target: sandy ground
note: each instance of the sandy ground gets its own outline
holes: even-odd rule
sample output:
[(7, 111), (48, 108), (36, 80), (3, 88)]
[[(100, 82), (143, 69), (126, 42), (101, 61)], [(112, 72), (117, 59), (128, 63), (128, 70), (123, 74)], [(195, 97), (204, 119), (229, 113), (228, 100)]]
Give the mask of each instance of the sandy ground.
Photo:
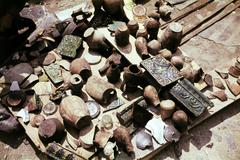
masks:
[[(239, 127), (240, 123), (240, 111), (239, 102), (237, 102), (221, 111), (192, 130), (180, 140), (180, 142), (169, 147), (162, 151), (155, 159), (172, 159), (195, 160), (240, 160), (240, 131)], [(239, 46), (232, 47), (215, 44), (211, 41), (198, 36), (197, 36), (190, 41), (182, 46), (182, 49), (186, 52), (207, 72), (215, 68), (216, 66), (224, 68), (230, 64), (231, 59), (235, 57), (239, 52)], [(4, 135), (0, 134), (0, 160), (30, 160), (47, 159), (47, 157), (37, 151), (29, 141), (23, 131), (22, 131), (13, 135)], [(78, 4), (83, 0), (44, 0), (43, 2), (48, 9), (53, 12), (58, 10), (62, 10)], [(199, 48), (195, 46), (200, 44), (204, 46), (199, 49)], [(216, 49), (220, 53), (216, 54)]]

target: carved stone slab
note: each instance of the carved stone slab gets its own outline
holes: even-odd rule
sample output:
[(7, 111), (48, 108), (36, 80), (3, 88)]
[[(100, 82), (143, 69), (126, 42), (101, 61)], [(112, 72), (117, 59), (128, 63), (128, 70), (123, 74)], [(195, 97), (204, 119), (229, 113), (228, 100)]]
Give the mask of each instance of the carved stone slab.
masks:
[(141, 62), (141, 66), (146, 69), (151, 76), (156, 80), (161, 87), (167, 86), (168, 85), (178, 80), (182, 77), (179, 72), (171, 63), (161, 56), (154, 56), (156, 57), (149, 58)]
[(208, 106), (213, 107), (213, 103), (204, 95), (191, 84), (187, 79), (182, 79), (184, 80), (179, 80), (170, 90), (170, 94), (175, 98), (185, 107), (197, 117), (203, 113)]
[(49, 78), (51, 79), (54, 84), (57, 84), (63, 82), (63, 80), (61, 70), (60, 65), (56, 63), (52, 63), (54, 64), (50, 64), (49, 66), (44, 66), (44, 69)]

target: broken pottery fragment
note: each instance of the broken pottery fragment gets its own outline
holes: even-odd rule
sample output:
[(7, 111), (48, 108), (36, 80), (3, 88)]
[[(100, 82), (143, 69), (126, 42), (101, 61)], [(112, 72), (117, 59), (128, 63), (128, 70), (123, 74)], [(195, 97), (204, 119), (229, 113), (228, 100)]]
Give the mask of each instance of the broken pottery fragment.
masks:
[(124, 147), (125, 150), (126, 148), (127, 153), (129, 153), (130, 154), (134, 152), (133, 145), (131, 141), (131, 137), (129, 131), (126, 127), (122, 126), (120, 126), (116, 128), (113, 132), (113, 136), (116, 141), (118, 146)]
[(34, 89), (37, 95), (47, 95), (52, 94), (53, 90), (53, 86), (52, 86), (51, 82), (39, 82), (35, 85), (34, 85), (32, 89)]
[(7, 133), (12, 133), (16, 132), (17, 134), (17, 132), (20, 128), (20, 126), (18, 122), (15, 118), (15, 117), (10, 114), (7, 110), (8, 109), (4, 108), (0, 103), (0, 132), (6, 133), (9, 134)]
[(149, 58), (150, 56), (148, 52), (147, 44), (147, 40), (143, 37), (137, 37), (136, 41), (135, 42), (136, 50), (139, 55), (140, 55), (143, 60)]
[(232, 66), (228, 69), (228, 73), (232, 76), (236, 78), (238, 78), (240, 75), (240, 70), (237, 68), (233, 66)]
[(56, 58), (55, 55), (50, 52), (51, 53), (49, 53), (45, 56), (43, 60), (42, 65), (45, 65), (43, 66), (49, 65), (55, 62)]
[(124, 104), (124, 103), (120, 98), (116, 98), (118, 99), (113, 100), (106, 108), (103, 112), (104, 113), (114, 109), (118, 108)]
[(30, 121), (31, 126), (34, 127), (39, 127), (39, 126), (45, 119), (45, 117), (43, 115), (39, 114), (37, 115), (35, 115)]
[(177, 110), (179, 111), (174, 112), (172, 118), (172, 122), (173, 120), (174, 125), (176, 128), (177, 129), (182, 132), (186, 130), (187, 129), (188, 121), (188, 117), (186, 113), (182, 110)]
[(76, 74), (73, 74), (70, 79), (70, 82), (71, 88), (74, 92), (78, 93), (82, 92), (82, 88), (84, 84), (83, 85), (83, 81), (80, 75)]
[(87, 81), (85, 88), (86, 92), (93, 98), (100, 103), (104, 103), (105, 104), (109, 102), (115, 98), (116, 96), (116, 91), (114, 85), (108, 82), (103, 80), (104, 79), (98, 78), (99, 77), (92, 75)]
[(26, 91), (25, 91), (27, 98), (27, 106), (26, 106), (29, 112), (40, 111), (42, 109), (42, 105), (43, 105), (41, 100), (39, 96), (40, 95), (37, 95), (33, 89), (31, 89)]
[(160, 119), (156, 118), (152, 118), (146, 125), (145, 128), (150, 131), (152, 135), (157, 142), (157, 143), (162, 144), (163, 144), (167, 141), (164, 139), (164, 135), (163, 137), (165, 123)]
[(240, 79), (238, 77), (237, 82), (240, 86)]
[(227, 79), (225, 79), (225, 81), (228, 87), (231, 92), (231, 94), (232, 92), (234, 96), (238, 96), (240, 93), (240, 85), (236, 83), (231, 82)]
[(157, 90), (156, 89), (156, 88), (150, 85), (149, 85), (144, 88), (144, 92), (143, 95), (147, 102), (155, 107), (158, 107), (160, 103), (160, 102)]
[(228, 77), (228, 73), (221, 72), (217, 70), (214, 71), (223, 79), (227, 79)]
[(18, 113), (17, 111), (16, 117), (18, 117), (22, 118), (23, 122), (26, 123), (30, 121), (30, 118), (28, 110), (24, 108), (22, 108)]
[(21, 84), (22, 89), (23, 88), (26, 88), (30, 86), (32, 84), (38, 81), (39, 79), (37, 75), (33, 74), (32, 74), (24, 81), (25, 82)]
[(237, 68), (236, 69), (240, 70), (240, 63), (239, 62), (235, 62), (235, 66), (233, 66)]
[(100, 148), (104, 148), (106, 145), (108, 141), (112, 136), (112, 134), (111, 133), (104, 130), (101, 130), (97, 132), (95, 136), (94, 143), (95, 141), (96, 145), (97, 143)]
[(64, 136), (64, 131), (65, 129), (63, 125), (58, 119), (54, 118), (50, 118), (45, 120), (39, 125), (38, 132), (40, 138), (44, 143), (48, 143), (53, 141), (57, 141), (57, 142), (61, 141), (61, 140)]
[(101, 63), (100, 62), (102, 58), (102, 56), (96, 52), (90, 51), (84, 55), (84, 59), (86, 59), (86, 60), (90, 65), (95, 64)]
[(83, 58), (76, 58), (76, 59), (72, 61), (70, 66), (70, 70), (72, 74), (80, 74), (80, 75), (84, 81), (88, 81), (87, 80), (92, 74), (91, 68), (88, 62)]
[(164, 120), (172, 116), (172, 114), (175, 108), (175, 102), (171, 100), (162, 100), (160, 103), (160, 110), (161, 118)]
[(214, 86), (220, 89), (224, 90), (225, 88), (225, 87), (220, 79), (221, 78), (213, 78)]
[(78, 130), (87, 126), (91, 123), (91, 119), (87, 106), (81, 98), (76, 96), (67, 96), (61, 101), (59, 110), (60, 114), (65, 121), (70, 125), (76, 127)]
[(25, 92), (24, 92), (21, 90), (17, 81), (13, 81), (10, 87), (10, 91), (7, 96), (6, 99), (7, 104), (12, 107), (18, 107), (24, 103), (26, 99), (26, 95)]
[(53, 83), (56, 84), (63, 82), (63, 80), (60, 66), (58, 64), (54, 63), (52, 64), (51, 64), (47, 66), (45, 66), (43, 67), (46, 73)]
[(213, 80), (211, 75), (207, 74), (204, 75), (204, 80), (209, 87), (212, 87), (213, 85)]
[(92, 100), (88, 100), (86, 103), (86, 104), (88, 108), (89, 113), (92, 118), (93, 119), (97, 117), (100, 113), (100, 106), (97, 102)]
[(44, 105), (43, 109), (42, 109), (44, 114), (48, 116), (51, 115), (52, 115), (56, 112), (58, 108), (55, 104), (56, 103), (50, 102), (48, 103), (45, 105)]
[(137, 133), (136, 136), (136, 144), (137, 148), (138, 148), (142, 150), (149, 148), (151, 148), (153, 145), (152, 139), (151, 135), (150, 135), (143, 130), (145, 129), (143, 129)]
[(77, 50), (82, 44), (82, 38), (77, 36), (69, 35), (65, 35), (57, 48), (56, 51), (57, 52), (62, 55), (70, 58), (75, 58), (77, 54)]
[(173, 125), (174, 124), (169, 124), (165, 126), (164, 131), (164, 138), (169, 142), (178, 142), (180, 138), (181, 134), (180, 133)]
[(70, 62), (69, 62), (66, 60), (61, 60), (57, 62), (58, 64), (66, 70), (69, 71), (70, 69)]
[(115, 159), (114, 152), (114, 148), (116, 147), (116, 143), (108, 142), (107, 143), (104, 148), (103, 150), (105, 157), (106, 155), (109, 159), (110, 160), (114, 160)]
[(216, 91), (212, 93), (211, 94), (215, 97), (222, 101), (222, 102), (227, 100), (228, 98), (225, 92), (226, 91), (221, 90), (220, 91)]
[(18, 64), (11, 68), (3, 74), (5, 75), (1, 77), (0, 81), (4, 83), (12, 83), (14, 81), (18, 81), (19, 84), (21, 84), (29, 75), (33, 73), (33, 69), (29, 63), (22, 63)]

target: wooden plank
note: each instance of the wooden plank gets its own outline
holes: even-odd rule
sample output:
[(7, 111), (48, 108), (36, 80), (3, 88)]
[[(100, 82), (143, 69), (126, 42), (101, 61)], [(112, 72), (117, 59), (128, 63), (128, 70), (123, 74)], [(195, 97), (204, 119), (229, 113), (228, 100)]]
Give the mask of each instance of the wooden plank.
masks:
[(204, 23), (201, 25), (196, 29), (192, 32), (191, 32), (183, 37), (182, 42), (181, 40), (181, 45), (183, 45), (185, 43), (190, 39), (201, 32), (214, 24), (228, 15), (233, 11), (239, 7), (240, 7), (240, 1), (238, 1), (233, 4), (231, 4), (225, 8), (224, 9), (224, 10), (217, 15), (216, 16), (205, 23)]

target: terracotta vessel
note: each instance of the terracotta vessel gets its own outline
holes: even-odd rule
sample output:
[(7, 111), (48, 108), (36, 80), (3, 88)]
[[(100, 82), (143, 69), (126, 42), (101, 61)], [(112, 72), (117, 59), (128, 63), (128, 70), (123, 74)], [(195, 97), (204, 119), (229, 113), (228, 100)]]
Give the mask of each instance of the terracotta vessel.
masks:
[(70, 66), (70, 70), (72, 74), (79, 74), (82, 78), (84, 81), (88, 81), (86, 80), (92, 75), (91, 68), (88, 62), (83, 58), (78, 58), (72, 61)]
[(153, 9), (152, 11), (149, 11), (148, 16), (149, 18), (153, 18), (158, 21), (159, 21), (160, 17), (160, 13), (158, 13), (158, 8), (155, 8), (157, 9)]
[(102, 32), (96, 30), (95, 31), (93, 27), (88, 28), (86, 31), (85, 31), (83, 36), (85, 41), (88, 45), (89, 46), (89, 50), (98, 51), (104, 51), (108, 49), (109, 47), (105, 42), (105, 38)]
[(165, 4), (159, 7), (159, 11), (161, 18), (166, 18), (170, 17), (172, 11), (172, 7), (169, 6)]
[(30, 121), (31, 126), (34, 127), (39, 127), (39, 126), (45, 119), (45, 117), (43, 115), (39, 114), (40, 115), (35, 115)]
[(136, 37), (137, 29), (138, 31), (139, 27), (138, 23), (134, 20), (130, 20), (127, 24), (127, 26), (131, 35), (135, 37)]
[(129, 131), (126, 127), (122, 126), (119, 126), (118, 128), (114, 130), (113, 135), (113, 136), (117, 143), (119, 147), (120, 146), (121, 146), (125, 148), (127, 152), (128, 153), (130, 154), (134, 152), (133, 147), (131, 140), (130, 132)]
[(82, 91), (82, 88), (84, 84), (82, 78), (81, 79), (80, 75), (76, 74), (73, 74), (70, 79), (70, 82), (71, 88), (73, 91), (78, 93)]
[(150, 85), (148, 85), (148, 86), (144, 88), (144, 92), (143, 95), (147, 102), (155, 107), (159, 106), (160, 102), (157, 90), (155, 89), (156, 88)]
[(140, 55), (143, 60), (149, 58), (150, 56), (148, 52), (147, 44), (147, 40), (143, 37), (138, 37), (135, 42), (136, 50), (139, 55)]
[(148, 33), (146, 29), (144, 27), (143, 29), (139, 29), (136, 34), (136, 37), (145, 37), (143, 38), (148, 39)]
[(91, 124), (91, 117), (87, 108), (87, 106), (81, 98), (77, 96), (67, 96), (61, 101), (59, 110), (60, 114), (64, 120), (66, 122), (70, 125), (75, 127), (76, 128), (81, 130), (82, 129), (87, 126)]
[(103, 3), (103, 0), (92, 0), (92, 3), (95, 9), (95, 11), (96, 13), (100, 11)]
[(135, 65), (129, 65), (129, 66), (124, 68), (123, 80), (123, 84), (124, 84), (126, 88), (124, 89), (129, 92), (133, 92), (136, 91), (137, 88), (140, 83), (139, 81), (141, 80), (142, 72), (141, 68), (139, 66)]
[(159, 52), (161, 48), (161, 44), (156, 40), (155, 39), (151, 41), (147, 44), (147, 45), (149, 53), (154, 56), (159, 54), (157, 53)]
[(119, 26), (115, 32), (115, 40), (117, 44), (117, 45), (121, 46), (125, 46), (129, 44), (129, 35), (130, 33), (128, 28), (127, 25), (123, 24)]
[(99, 77), (92, 75), (88, 80), (85, 87), (86, 92), (94, 99), (100, 103), (101, 103), (105, 104), (110, 102), (112, 99), (116, 97), (116, 92), (115, 88), (111, 83), (107, 82), (100, 78), (97, 78)]
[(183, 111), (181, 110), (177, 110), (179, 111), (174, 112), (172, 118), (172, 122), (173, 120), (174, 125), (176, 128), (177, 129), (180, 131), (185, 131), (187, 128), (188, 122), (188, 118), (187, 114)]
[(175, 104), (174, 101), (170, 100), (164, 100), (160, 102), (160, 107), (161, 111), (160, 109), (161, 118), (164, 120), (172, 116), (172, 114), (175, 108)]
[(182, 37), (182, 32), (183, 28), (181, 24), (176, 22), (171, 22), (173, 23), (170, 23), (168, 27), (166, 29), (162, 34), (160, 39), (162, 47), (163, 48), (165, 48), (169, 50), (173, 53), (175, 53), (177, 49), (178, 46), (180, 45)]
[(166, 49), (162, 49), (164, 50), (160, 50), (158, 53), (163, 57), (169, 61), (171, 60), (172, 56), (172, 55), (171, 51), (170, 51)]
[(171, 58), (171, 62), (178, 70), (182, 69), (184, 64), (184, 60), (183, 60), (182, 56), (174, 56)]
[(48, 143), (53, 141), (57, 141), (57, 142), (61, 141), (64, 136), (65, 132), (64, 131), (65, 129), (63, 125), (58, 119), (54, 118), (50, 118), (45, 120), (40, 124), (38, 131), (39, 136), (41, 140), (45, 143)]
[(156, 20), (152, 18), (149, 18), (146, 22), (145, 27), (149, 35), (149, 38), (150, 40), (157, 39), (157, 36), (160, 25), (160, 23)]
[(111, 64), (106, 73), (106, 76), (107, 78), (110, 83), (114, 83), (118, 82), (120, 78), (120, 74), (121, 72), (118, 65), (112, 64)]
[(124, 3), (124, 1), (122, 0), (103, 0), (103, 7), (105, 11), (113, 17), (120, 20), (125, 18), (125, 14), (123, 9)]

